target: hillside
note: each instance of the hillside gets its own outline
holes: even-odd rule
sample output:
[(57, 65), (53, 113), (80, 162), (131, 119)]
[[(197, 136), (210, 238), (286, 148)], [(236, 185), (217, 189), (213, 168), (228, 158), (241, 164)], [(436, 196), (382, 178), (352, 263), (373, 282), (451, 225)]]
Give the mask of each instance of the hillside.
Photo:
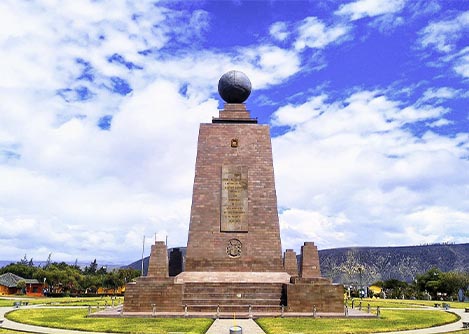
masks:
[[(321, 270), (323, 276), (332, 278), (334, 282), (346, 284), (360, 283), (360, 269), (361, 267), (361, 284), (370, 284), (378, 280), (396, 279), (409, 282), (413, 280), (417, 274), (422, 274), (431, 268), (436, 267), (443, 271), (469, 271), (469, 243), (464, 244), (441, 244), (418, 246), (392, 247), (362, 247), (319, 250)], [(134, 269), (141, 269), (141, 260), (128, 265)], [(144, 261), (144, 272), (148, 267), (148, 256)], [(179, 247), (185, 257), (185, 247)], [(172, 249), (167, 251), (170, 253)]]
[(464, 244), (441, 244), (418, 246), (394, 247), (364, 247), (331, 249), (319, 251), (322, 275), (332, 278), (334, 282), (346, 283), (360, 283), (360, 267), (362, 284), (369, 284), (379, 280), (396, 279), (409, 282), (413, 280), (417, 274), (423, 273), (435, 266), (443, 271), (469, 271), (469, 243)]

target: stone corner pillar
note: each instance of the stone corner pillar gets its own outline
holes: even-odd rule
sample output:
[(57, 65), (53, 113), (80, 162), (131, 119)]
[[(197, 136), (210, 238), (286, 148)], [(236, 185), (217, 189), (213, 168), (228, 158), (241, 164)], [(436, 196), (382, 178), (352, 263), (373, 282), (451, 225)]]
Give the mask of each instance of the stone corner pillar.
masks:
[(154, 277), (158, 279), (164, 279), (169, 278), (168, 261), (168, 256), (167, 249), (166, 245), (164, 241), (156, 241), (154, 245), (151, 246), (151, 250), (149, 262), (149, 266), (147, 276), (150, 277)]
[(320, 267), (319, 260), (319, 256), (317, 248), (314, 244), (314, 242), (304, 242), (304, 244), (301, 248), (300, 276), (302, 278), (312, 278), (321, 277)]
[(294, 277), (298, 277), (298, 266), (296, 252), (292, 249), (288, 249), (284, 252), (284, 256), (283, 261), (285, 271), (290, 275)]

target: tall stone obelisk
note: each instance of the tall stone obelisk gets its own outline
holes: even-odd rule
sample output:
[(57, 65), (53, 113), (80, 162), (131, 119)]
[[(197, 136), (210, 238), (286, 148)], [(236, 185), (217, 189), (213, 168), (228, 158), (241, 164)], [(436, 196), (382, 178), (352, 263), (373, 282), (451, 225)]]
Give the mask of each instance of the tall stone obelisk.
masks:
[(173, 316), (186, 315), (187, 311), (194, 312), (243, 312), (255, 310), (260, 314), (267, 312), (311, 312), (316, 307), (318, 311), (339, 313), (343, 311), (343, 287), (331, 284), (330, 280), (320, 276), (319, 260), (317, 248), (312, 242), (306, 242), (301, 249), (301, 265), (299, 271), (294, 250), (286, 250), (284, 259), (282, 256), (269, 126), (257, 124), (257, 119), (252, 118), (244, 103), (251, 91), (250, 80), (240, 71), (230, 71), (222, 76), (219, 82), (218, 92), (226, 102), (218, 117), (213, 119), (211, 124), (200, 124), (186, 259), (184, 271), (173, 277), (169, 276), (167, 250), (165, 242), (156, 242), (151, 251), (148, 275), (128, 284), (125, 291), (124, 312), (174, 312)]
[(249, 95), (251, 87), (249, 80), (241, 71), (230, 71), (219, 80), (219, 93), (226, 102), (224, 109), (219, 111), (219, 117), (213, 119), (211, 124), (200, 124), (191, 213), (185, 271), (205, 271), (284, 272), (283, 266), (272, 155), (269, 126), (257, 124), (257, 119), (252, 119), (243, 102)]

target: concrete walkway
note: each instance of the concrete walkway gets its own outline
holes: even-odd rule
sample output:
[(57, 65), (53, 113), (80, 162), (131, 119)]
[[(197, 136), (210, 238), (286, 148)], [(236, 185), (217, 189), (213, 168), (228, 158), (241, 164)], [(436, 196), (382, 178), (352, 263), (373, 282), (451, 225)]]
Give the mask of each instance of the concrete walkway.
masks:
[(258, 325), (254, 320), (250, 319), (216, 319), (212, 325), (205, 334), (230, 334), (230, 327), (235, 326), (241, 326), (243, 334), (266, 334)]

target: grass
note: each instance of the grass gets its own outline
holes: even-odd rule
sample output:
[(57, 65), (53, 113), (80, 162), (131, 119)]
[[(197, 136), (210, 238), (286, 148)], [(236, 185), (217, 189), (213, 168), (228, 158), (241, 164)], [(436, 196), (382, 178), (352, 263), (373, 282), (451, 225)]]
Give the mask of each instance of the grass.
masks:
[[(38, 304), (47, 305), (72, 306), (98, 306), (98, 302), (100, 306), (106, 305), (104, 304), (110, 305), (112, 304), (111, 297), (71, 297), (49, 298), (39, 298), (23, 297), (19, 296), (13, 299), (8, 299), (0, 298), (0, 307), (8, 307), (12, 306), (15, 301), (27, 302), (31, 305), (40, 305)], [(119, 297), (114, 301), (114, 305), (123, 303), (123, 297)]]
[(384, 309), (381, 313), (381, 317), (373, 319), (331, 319), (293, 318), (266, 318), (258, 319), (257, 322), (267, 334), (310, 334), (314, 333), (329, 334), (368, 333), (407, 330), (430, 327), (441, 325), (453, 322), (459, 319), (457, 315), (450, 313), (440, 311), (426, 310), (414, 310), (410, 311), (404, 310), (396, 310)]
[[(406, 308), (413, 307), (411, 308), (420, 307), (434, 307), (435, 303), (439, 303), (441, 308), (443, 303), (448, 303), (450, 306), (450, 308), (463, 309), (469, 307), (468, 303), (459, 302), (439, 301), (412, 300), (390, 299), (378, 299), (362, 298), (362, 308), (366, 308), (369, 303), (372, 308), (379, 306), (382, 308)], [(359, 306), (360, 299), (356, 298), (354, 304), (355, 308)], [(348, 301), (348, 306), (351, 307), (351, 300)]]
[(211, 319), (159, 318), (86, 318), (87, 313), (87, 309), (70, 309), (66, 308), (58, 309), (36, 309), (25, 309), (12, 312), (7, 314), (7, 318), (14, 321), (35, 325), (76, 330), (96, 331), (107, 332), (140, 333), (144, 334), (147, 333), (164, 334), (172, 332), (181, 332), (189, 334), (200, 334), (205, 333), (213, 322)]
[[(433, 308), (436, 301), (377, 299), (362, 299), (362, 306), (365, 310), (369, 302), (374, 312), (379, 305), (381, 309), (381, 318), (365, 319), (322, 319), (300, 318), (271, 318), (259, 319), (258, 322), (267, 334), (306, 334), (319, 333), (323, 334), (366, 333), (394, 331), (430, 327), (452, 322), (458, 319), (456, 315), (438, 310), (404, 310), (400, 308), (429, 306)], [(26, 309), (20, 309), (7, 315), (9, 319), (30, 324), (51, 327), (92, 331), (131, 333), (153, 333), (162, 334), (174, 332), (181, 332), (193, 334), (206, 332), (213, 320), (208, 319), (171, 319), (139, 318), (86, 318), (87, 308), (73, 309), (63, 307), (51, 309), (44, 308)], [(57, 306), (89, 306), (104, 305), (106, 300), (110, 306), (110, 298), (91, 297), (87, 298), (30, 298), (26, 300), (33, 304), (43, 304)], [(449, 302), (452, 308), (460, 308), (468, 307), (468, 303)], [(9, 306), (13, 305), (14, 300), (0, 299), (0, 305)], [(0, 328), (0, 334), (17, 333)], [(453, 333), (462, 334), (469, 334), (469, 330), (462, 330)], [(357, 308), (360, 300), (356, 298), (355, 304)]]

